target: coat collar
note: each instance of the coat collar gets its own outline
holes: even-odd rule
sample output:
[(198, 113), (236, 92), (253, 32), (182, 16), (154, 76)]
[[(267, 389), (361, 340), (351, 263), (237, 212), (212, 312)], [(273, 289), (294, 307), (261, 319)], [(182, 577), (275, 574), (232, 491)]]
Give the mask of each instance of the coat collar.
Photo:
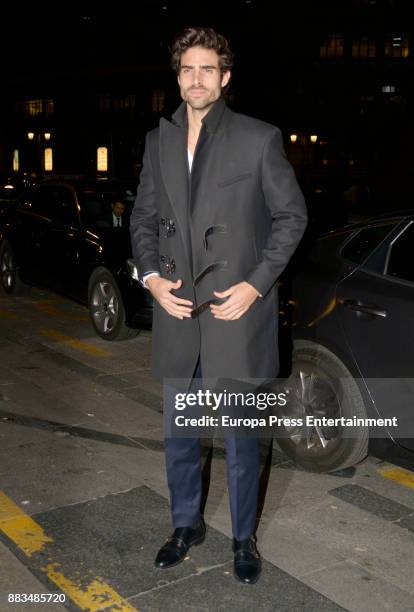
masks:
[[(217, 131), (220, 125), (221, 120), (225, 110), (227, 108), (225, 100), (222, 95), (212, 106), (212, 107), (207, 114), (202, 120), (203, 125), (205, 125), (208, 132), (213, 133)], [(188, 127), (187, 103), (184, 100), (172, 116), (173, 123), (179, 127)]]

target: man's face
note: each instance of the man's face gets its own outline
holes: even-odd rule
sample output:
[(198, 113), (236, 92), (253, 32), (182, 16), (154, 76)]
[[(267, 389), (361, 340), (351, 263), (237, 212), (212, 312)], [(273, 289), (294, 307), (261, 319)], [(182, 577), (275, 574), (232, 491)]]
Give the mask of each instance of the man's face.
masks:
[(125, 204), (121, 202), (115, 202), (112, 206), (113, 214), (117, 217), (121, 217), (125, 209)]
[(201, 110), (207, 109), (221, 96), (221, 89), (230, 81), (230, 71), (222, 73), (219, 66), (219, 57), (216, 51), (198, 46), (190, 48), (181, 55), (180, 69), (178, 79), (181, 97), (194, 109)]

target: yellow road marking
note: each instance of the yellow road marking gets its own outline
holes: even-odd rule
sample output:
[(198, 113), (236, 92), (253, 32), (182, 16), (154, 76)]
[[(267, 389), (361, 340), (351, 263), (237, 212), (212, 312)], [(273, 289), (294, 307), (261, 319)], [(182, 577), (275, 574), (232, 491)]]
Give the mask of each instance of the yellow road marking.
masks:
[(98, 576), (93, 579), (86, 587), (86, 589), (80, 589), (78, 584), (67, 578), (57, 569), (61, 566), (57, 563), (52, 563), (41, 569), (46, 572), (48, 578), (52, 581), (73, 600), (80, 609), (93, 612), (107, 608), (116, 605), (117, 612), (135, 612), (138, 610), (133, 607), (113, 589)]
[[(107, 608), (111, 608), (120, 612), (137, 612), (137, 608), (130, 605), (127, 601), (99, 576), (90, 576), (85, 581), (85, 575), (80, 576), (78, 582), (66, 577), (62, 571), (62, 563), (52, 562), (40, 568), (43, 573), (82, 610), (93, 612)], [(40, 552), (50, 555), (53, 551), (47, 549), (49, 543), (54, 543), (54, 539), (46, 535), (42, 527), (38, 524), (7, 496), (0, 490), (0, 530), (4, 532), (9, 539), (13, 541), (26, 556), (30, 557), (35, 553)]]
[(41, 334), (59, 342), (61, 342), (65, 344), (83, 352), (89, 355), (100, 357), (108, 357), (112, 355), (111, 353), (93, 344), (88, 342), (75, 339), (60, 332), (56, 330), (50, 329), (43, 329), (39, 331)]
[(14, 311), (6, 310), (0, 310), (0, 317), (11, 319), (15, 319), (19, 316)]
[[(73, 315), (69, 313), (62, 309), (56, 308), (50, 301), (44, 300), (43, 301), (35, 302), (34, 304), (35, 308), (52, 316), (63, 318), (68, 318), (72, 320), (80, 321), (85, 320), (89, 320), (89, 316), (81, 315)], [(58, 304), (62, 304), (66, 305), (66, 302), (55, 302)]]
[(29, 558), (33, 553), (42, 551), (47, 542), (54, 541), (46, 535), (41, 527), (27, 515), (9, 498), (4, 493), (0, 491), (0, 528)]
[(401, 485), (414, 489), (414, 473), (404, 469), (390, 465), (388, 466), (384, 466), (378, 469), (378, 473), (384, 477), (394, 481)]
[(48, 301), (40, 301), (34, 303), (35, 308), (52, 316), (58, 316), (58, 317), (62, 315), (62, 312), (56, 308)]

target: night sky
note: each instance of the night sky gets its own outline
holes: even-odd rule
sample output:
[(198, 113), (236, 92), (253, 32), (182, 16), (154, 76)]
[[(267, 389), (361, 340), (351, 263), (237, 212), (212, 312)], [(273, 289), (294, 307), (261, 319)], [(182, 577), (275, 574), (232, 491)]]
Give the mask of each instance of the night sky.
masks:
[[(297, 130), (307, 134), (315, 132), (328, 141), (330, 164), (324, 171), (335, 180), (339, 172), (345, 182), (351, 181), (349, 159), (355, 160), (356, 180), (370, 182), (376, 200), (388, 205), (397, 188), (399, 201), (412, 192), (411, 181), (414, 159), (411, 143), (414, 132), (411, 107), (414, 99), (412, 72), (413, 34), (410, 30), (410, 3), (399, 0), (327, 0), (282, 2), (257, 0), (237, 0), (202, 3), (172, 0), (142, 0), (132, 5), (104, 5), (98, 10), (79, 9), (68, 4), (56, 4), (50, 9), (32, 7), (4, 12), (0, 51), (3, 60), (0, 82), (12, 109), (15, 100), (30, 97), (48, 98), (60, 93), (62, 106), (62, 91), (78, 99), (79, 107), (73, 114), (73, 122), (90, 121), (81, 104), (90, 92), (119, 95), (136, 94), (140, 104), (150, 104), (143, 99), (151, 93), (151, 88), (166, 89), (165, 112), (173, 110), (180, 101), (175, 76), (169, 68), (169, 47), (175, 34), (189, 25), (211, 26), (229, 38), (235, 57), (230, 90), (234, 110), (252, 115), (280, 126), (285, 135)], [(388, 32), (409, 31), (411, 50), (409, 59), (388, 61), (383, 54), (383, 36)], [(348, 45), (348, 55), (339, 61), (321, 60), (319, 53), (321, 36), (342, 32)], [(354, 60), (349, 53), (353, 38), (370, 34), (377, 37), (378, 54), (374, 60)], [(158, 123), (159, 117), (155, 115), (141, 122), (141, 131)], [(385, 84), (396, 85), (396, 96), (387, 96), (380, 92)], [(305, 171), (314, 183), (315, 168), (306, 167)]]
[(29, 9), (24, 11), (24, 19), (21, 14), (9, 13), (0, 42), (3, 59), (7, 59), (3, 78), (8, 74), (13, 76), (45, 72), (63, 72), (79, 68), (127, 64), (141, 64), (168, 63), (168, 47), (175, 33), (189, 25), (212, 26), (229, 38), (235, 51), (239, 66), (260, 71), (277, 65), (279, 56), (286, 53), (285, 45), (289, 44), (289, 58), (300, 54), (311, 38), (310, 20), (319, 18), (310, 3), (302, 2), (287, 6), (283, 3), (241, 0), (226, 2), (211, 2), (207, 5), (189, 2), (145, 0), (137, 3), (135, 8), (117, 9), (102, 8), (98, 12), (78, 11), (60, 4), (47, 11)]

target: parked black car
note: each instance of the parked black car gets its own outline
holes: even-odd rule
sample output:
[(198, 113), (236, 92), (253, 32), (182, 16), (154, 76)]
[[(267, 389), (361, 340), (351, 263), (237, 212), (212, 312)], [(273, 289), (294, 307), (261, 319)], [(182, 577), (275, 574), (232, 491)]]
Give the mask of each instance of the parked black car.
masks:
[[(140, 328), (150, 327), (152, 316), (152, 297), (132, 277), (127, 264), (131, 251), (128, 223), (134, 200), (134, 187), (121, 182), (100, 180), (90, 182), (53, 180), (43, 182), (23, 195), (14, 205), (8, 208), (0, 223), (0, 270), (2, 286), (7, 293), (16, 294), (25, 290), (27, 285), (36, 284), (50, 288), (88, 306), (93, 326), (98, 334), (106, 340), (120, 340), (135, 336)], [(126, 206), (121, 227), (113, 227), (111, 203), (115, 200), (121, 200)]]
[(26, 177), (22, 178), (0, 177), (0, 224), (2, 218), (7, 212), (21, 196), (24, 191), (32, 184), (32, 180)]
[(286, 453), (305, 468), (317, 471), (331, 471), (354, 465), (363, 459), (369, 452), (380, 457), (391, 457), (398, 463), (413, 466), (414, 459), (414, 213), (405, 211), (335, 230), (318, 239), (304, 257), (294, 278), (291, 298), (294, 340), (291, 375), (287, 382), (292, 399), (289, 403), (290, 416), (303, 417), (308, 414), (321, 417), (354, 416), (358, 418), (398, 418), (398, 429), (386, 427), (381, 431), (363, 427), (351, 436), (341, 427), (290, 427), (278, 441)]

